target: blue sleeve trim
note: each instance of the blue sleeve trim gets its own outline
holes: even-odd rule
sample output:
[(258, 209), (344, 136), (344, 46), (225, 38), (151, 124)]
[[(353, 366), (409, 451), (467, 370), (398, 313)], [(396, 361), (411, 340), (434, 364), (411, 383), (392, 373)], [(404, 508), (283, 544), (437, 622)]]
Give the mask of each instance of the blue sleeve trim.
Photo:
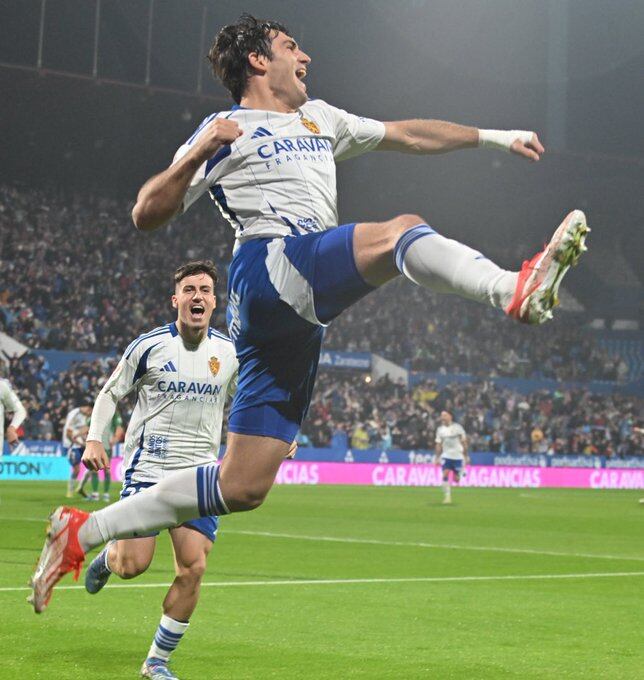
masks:
[(218, 163), (222, 161), (231, 154), (231, 145), (225, 145), (220, 148), (214, 156), (207, 161), (205, 171), (206, 177), (211, 171)]
[(133, 379), (133, 384), (135, 384), (140, 378), (144, 376), (147, 371), (147, 362), (149, 355), (153, 348), (161, 343), (156, 343), (149, 347), (143, 354), (139, 360)]

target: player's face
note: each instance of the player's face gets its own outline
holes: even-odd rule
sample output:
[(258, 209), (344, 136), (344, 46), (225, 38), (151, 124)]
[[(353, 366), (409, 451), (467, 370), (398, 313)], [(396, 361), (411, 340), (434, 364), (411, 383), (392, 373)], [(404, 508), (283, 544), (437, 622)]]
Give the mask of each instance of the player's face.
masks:
[(86, 416), (87, 416), (91, 415), (92, 411), (92, 406), (81, 406), (80, 409), (81, 413), (82, 413)]
[(172, 297), (172, 305), (178, 312), (178, 320), (184, 325), (197, 329), (205, 328), (209, 325), (210, 319), (216, 305), (213, 281), (208, 274), (201, 272), (184, 278), (176, 284), (175, 293)]
[(306, 87), (303, 80), (307, 73), (307, 66), (311, 61), (310, 57), (300, 49), (294, 39), (280, 31), (273, 40), (271, 45), (272, 51), (272, 59), (266, 62), (266, 75), (272, 94), (294, 109), (301, 107), (307, 100)]
[(449, 426), (452, 422), (452, 417), (450, 413), (445, 411), (442, 411), (440, 415), (440, 420), (442, 425)]

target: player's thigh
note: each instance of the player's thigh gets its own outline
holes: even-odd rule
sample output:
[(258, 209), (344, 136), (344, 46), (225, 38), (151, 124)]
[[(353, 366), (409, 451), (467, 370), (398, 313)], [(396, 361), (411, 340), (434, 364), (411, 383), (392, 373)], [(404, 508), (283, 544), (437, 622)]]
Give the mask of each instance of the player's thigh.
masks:
[(227, 436), (227, 443), (226, 452), (221, 464), (220, 483), (224, 499), (228, 502), (232, 499), (262, 500), (270, 489), (281, 464), (289, 450), (290, 444), (280, 439), (267, 436), (259, 436), (229, 432)]
[(424, 218), (414, 214), (404, 214), (383, 222), (358, 223), (355, 228), (353, 245), (354, 251), (354, 257), (357, 269), (366, 282), (373, 286), (380, 286), (399, 275), (400, 273), (395, 263), (394, 252), (396, 245), (404, 233), (413, 227), (425, 224)]
[(128, 575), (136, 575), (145, 572), (152, 561), (156, 546), (156, 535), (143, 537), (124, 539), (116, 541), (110, 548), (110, 563), (116, 563), (118, 572), (124, 572)]
[(213, 546), (213, 540), (195, 528), (182, 525), (169, 530), (174, 552), (176, 570), (177, 574), (193, 575), (197, 579), (202, 575), (205, 569), (207, 558)]

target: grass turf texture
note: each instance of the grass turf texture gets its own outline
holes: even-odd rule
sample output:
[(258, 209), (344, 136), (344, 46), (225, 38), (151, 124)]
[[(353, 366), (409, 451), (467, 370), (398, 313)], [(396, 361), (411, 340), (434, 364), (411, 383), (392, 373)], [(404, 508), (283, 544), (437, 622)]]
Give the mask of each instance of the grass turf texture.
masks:
[[(276, 487), (260, 510), (225, 518), (206, 573), (204, 589), (189, 630), (173, 658), (173, 667), (182, 679), (347, 678), (641, 678), (644, 659), (641, 634), (644, 617), (644, 509), (638, 503), (641, 492), (620, 491), (456, 489), (453, 506), (442, 506), (440, 489), (329, 487)], [(63, 501), (64, 483), (4, 482), (0, 484), (0, 633), (2, 644), (0, 678), (135, 678), (157, 625), (163, 597), (173, 574), (169, 539), (162, 533), (151, 569), (135, 581), (112, 580), (104, 591), (93, 597), (81, 589), (57, 590), (46, 613), (37, 617), (25, 601), (25, 585), (42, 545), (46, 515)], [(508, 578), (530, 576), (576, 575), (570, 578)], [(60, 585), (74, 585), (68, 575)], [(353, 578), (366, 582), (338, 583)]]

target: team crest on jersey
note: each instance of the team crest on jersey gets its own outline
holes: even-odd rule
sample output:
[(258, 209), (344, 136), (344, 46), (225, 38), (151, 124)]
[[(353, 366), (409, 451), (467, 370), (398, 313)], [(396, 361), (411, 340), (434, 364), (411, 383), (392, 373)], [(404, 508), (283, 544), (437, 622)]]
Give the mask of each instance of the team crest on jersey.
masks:
[(320, 127), (313, 121), (302, 116), (299, 121), (310, 131), (315, 134), (320, 134)]
[(209, 363), (209, 368), (213, 376), (217, 375), (220, 369), (220, 361), (218, 358), (213, 356), (209, 360), (208, 365)]

